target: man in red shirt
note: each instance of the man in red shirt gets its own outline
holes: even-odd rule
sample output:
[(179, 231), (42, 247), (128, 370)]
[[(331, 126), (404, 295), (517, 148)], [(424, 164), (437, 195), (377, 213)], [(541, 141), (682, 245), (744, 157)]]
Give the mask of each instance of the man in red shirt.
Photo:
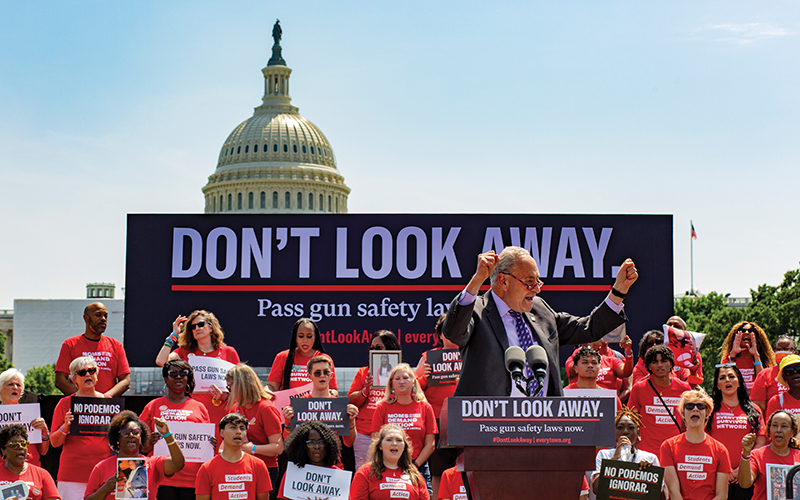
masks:
[(103, 335), (107, 327), (108, 311), (102, 303), (96, 302), (85, 307), (83, 316), (86, 326), (85, 332), (81, 335), (66, 339), (62, 345), (55, 369), (55, 384), (66, 396), (75, 393), (78, 389), (69, 379), (69, 364), (76, 358), (83, 356), (92, 356), (96, 361), (98, 369), (96, 390), (102, 393), (107, 397), (119, 397), (130, 387), (130, 370), (123, 344), (114, 338)]

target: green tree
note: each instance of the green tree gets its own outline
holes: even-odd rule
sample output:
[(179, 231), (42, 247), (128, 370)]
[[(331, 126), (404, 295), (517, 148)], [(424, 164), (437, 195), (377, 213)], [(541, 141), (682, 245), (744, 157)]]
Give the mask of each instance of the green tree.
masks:
[(7, 336), (0, 330), (0, 373), (8, 369), (13, 367), (13, 364), (6, 358), (5, 354), (5, 344), (7, 340)]
[(25, 377), (25, 389), (35, 393), (48, 394), (60, 394), (55, 385), (54, 364), (49, 364), (43, 366), (30, 368)]

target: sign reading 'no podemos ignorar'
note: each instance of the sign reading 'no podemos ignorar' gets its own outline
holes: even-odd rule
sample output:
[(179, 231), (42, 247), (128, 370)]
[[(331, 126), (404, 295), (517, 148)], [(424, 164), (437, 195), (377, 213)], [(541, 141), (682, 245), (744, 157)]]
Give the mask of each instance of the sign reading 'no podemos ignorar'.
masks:
[[(662, 322), (673, 314), (672, 217), (661, 215), (514, 215), (290, 214), (142, 215), (128, 215), (127, 239), (125, 344), (131, 366), (149, 366), (176, 316), (198, 309), (211, 310), (221, 322), (226, 343), (237, 349), (241, 359), (255, 366), (271, 366), (276, 353), (288, 348), (293, 323), (306, 316), (318, 323), (322, 344), (337, 366), (361, 367), (374, 330), (393, 330), (402, 346), (403, 358), (415, 363), (435, 342), (435, 322), (471, 278), (480, 253), (516, 244), (530, 250), (545, 284), (540, 295), (556, 310), (584, 316), (603, 301), (614, 281), (617, 268), (628, 257), (635, 260), (641, 276), (624, 301), (631, 314), (627, 329), (637, 342), (642, 333), (652, 328), (653, 317)], [(563, 347), (562, 359), (572, 352), (572, 347)]]
[(614, 427), (615, 404), (612, 398), (551, 398), (449, 397), (440, 419), (447, 419), (446, 445), (452, 447), (498, 445), (609, 446), (614, 443)]

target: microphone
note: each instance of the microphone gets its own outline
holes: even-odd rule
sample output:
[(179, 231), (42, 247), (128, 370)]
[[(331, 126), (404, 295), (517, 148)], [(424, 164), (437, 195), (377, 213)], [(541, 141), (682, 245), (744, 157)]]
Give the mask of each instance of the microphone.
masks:
[[(549, 364), (547, 354), (544, 348), (538, 345), (529, 347), (525, 354), (528, 364), (536, 379), (539, 388), (542, 388), (547, 375)], [(547, 391), (545, 387), (544, 393), (546, 396)]]
[(527, 380), (524, 375), (525, 359), (525, 353), (519, 346), (510, 346), (505, 352), (505, 367), (510, 374), (516, 385), (521, 391), (527, 395), (529, 395), (529, 389), (523, 386), (522, 382)]

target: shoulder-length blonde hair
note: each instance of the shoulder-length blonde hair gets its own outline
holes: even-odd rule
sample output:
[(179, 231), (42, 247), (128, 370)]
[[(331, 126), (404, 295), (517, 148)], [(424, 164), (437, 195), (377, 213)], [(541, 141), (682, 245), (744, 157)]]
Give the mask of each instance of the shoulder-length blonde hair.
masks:
[(390, 431), (397, 431), (401, 434), (405, 446), (398, 461), (398, 466), (404, 473), (408, 474), (413, 485), (418, 487), (422, 482), (422, 477), (411, 458), (412, 454), (412, 447), (407, 435), (401, 427), (395, 424), (387, 424), (382, 426), (376, 438), (373, 438), (369, 448), (367, 456), (370, 464), (372, 474), (377, 478), (381, 478), (386, 469), (380, 445), (383, 440)]
[(228, 408), (231, 409), (235, 406), (244, 406), (257, 403), (263, 399), (270, 399), (261, 382), (252, 368), (244, 363), (240, 363), (231, 368), (226, 375), (226, 380), (230, 385), (230, 392), (228, 400)]
[(198, 343), (194, 337), (191, 325), (195, 318), (202, 317), (211, 326), (212, 330), (210, 335), (213, 348), (215, 350), (225, 345), (224, 341), (224, 334), (218, 320), (214, 314), (205, 310), (195, 310), (189, 316), (187, 320), (183, 323), (179, 337), (178, 345), (190, 352), (195, 352), (198, 347)]
[(721, 358), (719, 359), (725, 360), (729, 355), (732, 350), (737, 331), (745, 325), (751, 325), (755, 333), (756, 346), (764, 368), (776, 365), (774, 352), (770, 344), (768, 336), (760, 326), (753, 322), (749, 321), (740, 321), (733, 326), (720, 348)]
[(404, 371), (409, 374), (413, 381), (413, 386), (411, 396), (414, 401), (426, 401), (425, 395), (420, 386), (413, 369), (406, 363), (398, 363), (392, 370), (389, 375), (389, 378), (383, 400), (389, 403), (394, 403), (397, 399), (393, 386), (393, 379), (398, 372)]
[[(697, 390), (691, 390), (683, 392), (679, 404), (679, 412), (682, 419), (685, 409), (685, 405), (689, 402), (698, 400), (706, 405), (706, 423), (713, 412), (714, 403), (711, 397), (702, 389)], [(684, 429), (686, 428), (685, 421), (683, 424)]]

